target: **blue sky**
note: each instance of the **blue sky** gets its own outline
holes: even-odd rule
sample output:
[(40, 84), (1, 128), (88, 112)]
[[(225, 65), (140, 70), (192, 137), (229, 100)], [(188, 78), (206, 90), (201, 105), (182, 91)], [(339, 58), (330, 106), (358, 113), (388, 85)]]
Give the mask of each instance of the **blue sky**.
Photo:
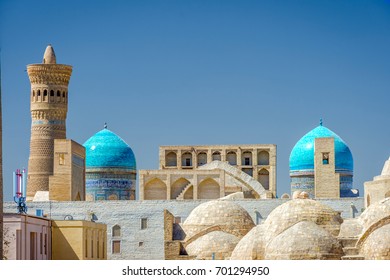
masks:
[(291, 149), (303, 135), (318, 125), (320, 119), (349, 145), (354, 157), (354, 186), (362, 192), (364, 182), (379, 174), (385, 161), (390, 155), (390, 77), (390, 1), (383, 0), (325, 1), (298, 0), (292, 1), (212, 1), (30, 1), (0, 0), (0, 37), (2, 73), (4, 189), (7, 201), (11, 199), (12, 173), (17, 168), (27, 167), (29, 151), (30, 125), (29, 98), (30, 86), (26, 71), (26, 64), (40, 63), (47, 44), (53, 44), (59, 63), (73, 65), (73, 71), (69, 88), (69, 106), (67, 122), (67, 137), (83, 143), (107, 122), (109, 129), (121, 136), (132, 148), (136, 156), (138, 169), (158, 169), (158, 146), (164, 145), (242, 144), (271, 143), (277, 144), (277, 186), (279, 196), (289, 191), (288, 159)]

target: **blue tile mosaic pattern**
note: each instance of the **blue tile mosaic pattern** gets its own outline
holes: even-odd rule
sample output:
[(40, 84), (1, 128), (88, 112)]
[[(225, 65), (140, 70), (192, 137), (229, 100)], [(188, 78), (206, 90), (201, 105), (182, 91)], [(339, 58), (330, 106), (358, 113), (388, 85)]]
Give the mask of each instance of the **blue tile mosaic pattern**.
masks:
[(324, 126), (320, 125), (303, 136), (296, 144), (292, 150), (290, 156), (290, 172), (308, 170), (314, 170), (314, 144), (315, 138), (328, 137), (333, 137), (335, 140), (335, 150), (336, 172), (340, 172), (347, 171), (353, 172), (353, 159), (352, 154), (349, 148), (345, 142), (336, 134), (332, 131)]
[(136, 170), (136, 162), (134, 154), (131, 148), (121, 138), (111, 131), (105, 128), (94, 135), (86, 141), (83, 145), (86, 149), (86, 168), (118, 168), (125, 169)]

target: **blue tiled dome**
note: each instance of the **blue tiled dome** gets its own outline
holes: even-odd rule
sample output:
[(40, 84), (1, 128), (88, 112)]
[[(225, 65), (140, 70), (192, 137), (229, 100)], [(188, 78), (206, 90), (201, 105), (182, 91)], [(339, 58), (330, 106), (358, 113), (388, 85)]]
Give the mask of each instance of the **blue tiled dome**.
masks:
[(315, 138), (328, 137), (333, 137), (335, 140), (335, 152), (336, 172), (345, 171), (353, 171), (353, 160), (351, 151), (347, 145), (339, 136), (329, 129), (321, 125), (320, 125), (303, 136), (296, 144), (292, 150), (290, 156), (290, 171), (295, 171), (314, 170), (314, 146)]
[(136, 170), (136, 162), (134, 154), (132, 150), (121, 138), (111, 131), (105, 128), (94, 135), (85, 142), (83, 146), (86, 148), (86, 168), (120, 168)]

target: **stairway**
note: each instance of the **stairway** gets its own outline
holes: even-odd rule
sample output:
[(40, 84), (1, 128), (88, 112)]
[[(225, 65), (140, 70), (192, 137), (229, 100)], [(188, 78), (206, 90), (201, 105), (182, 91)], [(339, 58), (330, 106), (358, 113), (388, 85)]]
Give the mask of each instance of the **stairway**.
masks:
[(358, 237), (341, 237), (343, 238), (339, 238), (339, 240), (341, 243), (343, 247), (343, 250), (345, 255), (340, 259), (344, 260), (364, 260), (364, 256), (359, 255), (359, 248), (356, 247), (356, 244), (358, 240)]
[(191, 184), (193, 183), (188, 183), (182, 190), (180, 193), (176, 198), (176, 200), (182, 200), (184, 199), (184, 195), (187, 190), (194, 185)]

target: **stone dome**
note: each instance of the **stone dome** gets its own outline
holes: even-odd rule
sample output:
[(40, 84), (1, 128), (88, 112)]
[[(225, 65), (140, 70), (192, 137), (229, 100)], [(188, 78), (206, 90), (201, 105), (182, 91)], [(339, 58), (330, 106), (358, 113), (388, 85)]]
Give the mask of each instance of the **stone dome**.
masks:
[(337, 238), (333, 236), (326, 230), (311, 221), (301, 221), (292, 226), (274, 238), (267, 246), (265, 250), (265, 259), (274, 260), (310, 260), (314, 259), (327, 260), (339, 260), (343, 254), (342, 248)]
[(208, 260), (212, 260), (214, 253), (214, 259), (219, 260), (229, 259), (233, 250), (236, 246), (240, 239), (235, 235), (220, 231), (213, 231), (202, 236), (186, 246), (186, 250), (189, 256), (196, 256), (196, 259)]
[(86, 168), (119, 168), (123, 169), (136, 170), (136, 162), (134, 154), (131, 148), (127, 145), (125, 141), (111, 131), (105, 128), (94, 135), (90, 138), (83, 144), (86, 149)]
[(183, 224), (182, 227), (186, 235), (186, 240), (190, 239), (202, 232), (207, 231), (215, 231), (217, 230), (226, 232), (234, 235), (240, 237), (244, 236), (247, 232), (255, 226), (254, 222), (246, 210), (238, 204), (228, 200), (215, 200), (207, 202), (201, 204), (193, 210)]
[(231, 257), (232, 260), (264, 260), (264, 253), (265, 243), (264, 236), (265, 232), (264, 231), (265, 227), (262, 225), (258, 225), (250, 230), (239, 242), (232, 252)]
[(360, 223), (363, 227), (363, 231), (365, 231), (371, 227), (373, 225), (381, 220), (386, 219), (390, 217), (390, 198), (386, 198), (376, 203), (371, 204), (358, 218)]
[(377, 229), (369, 235), (362, 245), (360, 252), (365, 258), (367, 260), (390, 260), (390, 223)]
[(332, 131), (324, 126), (320, 125), (309, 132), (302, 137), (295, 145), (291, 152), (290, 157), (289, 163), (290, 167), (290, 172), (299, 171), (310, 170), (314, 170), (314, 148), (315, 138), (332, 137), (334, 138), (335, 148), (335, 152), (336, 172), (350, 171), (351, 173), (353, 170), (353, 159), (352, 154), (349, 148), (345, 142), (336, 134)]
[(344, 220), (340, 217), (340, 213), (335, 211), (331, 208), (317, 201), (310, 199), (295, 199), (286, 202), (274, 209), (269, 215), (264, 223), (268, 240), (277, 235), (298, 222), (303, 221), (311, 221), (328, 231), (335, 236), (337, 236), (340, 230), (340, 226)]

